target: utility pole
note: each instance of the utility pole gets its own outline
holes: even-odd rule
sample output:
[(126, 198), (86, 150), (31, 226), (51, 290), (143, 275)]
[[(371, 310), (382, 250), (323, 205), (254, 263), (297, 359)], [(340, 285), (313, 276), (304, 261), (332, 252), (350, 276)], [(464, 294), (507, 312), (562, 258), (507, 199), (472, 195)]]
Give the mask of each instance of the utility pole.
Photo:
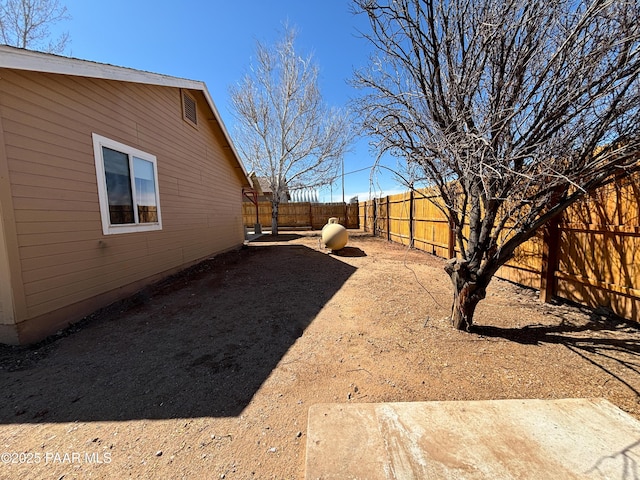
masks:
[(342, 158), (341, 166), (342, 170), (342, 202), (345, 203), (345, 193), (344, 174), (344, 158)]

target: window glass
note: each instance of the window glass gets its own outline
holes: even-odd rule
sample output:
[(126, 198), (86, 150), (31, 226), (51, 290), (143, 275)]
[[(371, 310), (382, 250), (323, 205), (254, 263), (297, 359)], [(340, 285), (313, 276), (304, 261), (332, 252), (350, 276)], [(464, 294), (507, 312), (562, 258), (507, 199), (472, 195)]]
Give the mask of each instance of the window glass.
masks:
[(138, 212), (139, 222), (144, 223), (157, 222), (158, 220), (154, 172), (153, 163), (136, 157), (133, 158), (134, 167), (134, 172), (136, 196), (136, 201)]
[(129, 168), (129, 162), (128, 155), (119, 152), (106, 147), (102, 147), (109, 208), (110, 224), (128, 224), (135, 223)]
[(162, 230), (162, 218), (160, 205), (156, 156), (92, 132), (97, 184), (103, 233), (107, 235)]

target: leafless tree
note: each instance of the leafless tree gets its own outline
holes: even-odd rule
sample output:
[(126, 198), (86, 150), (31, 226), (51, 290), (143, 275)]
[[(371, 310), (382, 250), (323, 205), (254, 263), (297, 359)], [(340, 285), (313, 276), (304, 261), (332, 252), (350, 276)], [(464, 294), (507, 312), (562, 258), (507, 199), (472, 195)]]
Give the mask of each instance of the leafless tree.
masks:
[(346, 113), (336, 108), (330, 108), (324, 103), (318, 87), (318, 68), (311, 57), (301, 58), (294, 49), (295, 31), (287, 26), (281, 40), (273, 46), (266, 46), (258, 42), (255, 54), (255, 62), (241, 81), (230, 88), (231, 103), (234, 114), (238, 122), (235, 139), (239, 151), (244, 160), (259, 177), (266, 178), (272, 191), (272, 234), (278, 235), (278, 206), (287, 188), (316, 187), (329, 182), (335, 178), (338, 166), (353, 137), (351, 123)]
[(357, 103), (366, 131), (375, 136), (379, 150), (401, 156), (419, 177), (412, 180), (431, 186), (442, 200), (436, 202), (448, 217), (455, 232), (459, 258), (449, 260), (445, 268), (455, 286), (451, 321), (456, 329), (470, 329), (477, 304), (485, 297), (487, 286), (499, 267), (512, 258), (515, 248), (533, 236), (538, 229), (584, 195), (612, 180), (638, 169), (640, 110), (640, 3), (636, 0), (389, 0), (354, 0), (356, 13), (367, 15), (371, 30), (363, 34), (375, 49), (368, 68), (356, 71), (353, 83), (364, 91)]
[(50, 27), (59, 22), (70, 18), (66, 7), (60, 4), (58, 0), (0, 0), (0, 40), (5, 44), (21, 48), (28, 48), (46, 52), (59, 54), (63, 52), (69, 42), (69, 33), (64, 33), (52, 41)]

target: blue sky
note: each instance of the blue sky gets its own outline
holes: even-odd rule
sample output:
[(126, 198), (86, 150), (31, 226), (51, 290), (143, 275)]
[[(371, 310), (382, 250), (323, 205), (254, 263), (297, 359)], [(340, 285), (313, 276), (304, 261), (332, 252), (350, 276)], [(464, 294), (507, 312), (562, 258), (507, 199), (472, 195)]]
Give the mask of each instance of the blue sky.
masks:
[[(334, 106), (342, 106), (357, 93), (346, 83), (355, 68), (366, 65), (369, 46), (357, 33), (367, 29), (366, 19), (351, 13), (349, 0), (113, 0), (106, 1), (62, 0), (72, 18), (58, 25), (55, 29), (69, 32), (71, 42), (65, 53), (74, 57), (196, 80), (205, 81), (229, 131), (233, 135), (234, 119), (229, 109), (228, 86), (240, 80), (250, 64), (256, 41), (271, 44), (280, 37), (284, 23), (288, 22), (298, 30), (297, 49), (302, 56), (312, 53), (320, 69), (320, 88), (326, 102)], [(345, 158), (345, 173), (362, 170), (345, 176), (345, 199), (358, 195), (361, 200), (366, 199), (371, 191), (377, 196), (404, 190), (385, 169), (376, 174), (372, 185), (368, 167), (374, 163), (375, 155), (371, 152), (366, 139), (361, 139)], [(321, 201), (342, 201), (342, 186), (339, 180), (332, 189), (326, 188), (319, 192)], [(388, 159), (385, 164), (393, 168), (394, 160)]]

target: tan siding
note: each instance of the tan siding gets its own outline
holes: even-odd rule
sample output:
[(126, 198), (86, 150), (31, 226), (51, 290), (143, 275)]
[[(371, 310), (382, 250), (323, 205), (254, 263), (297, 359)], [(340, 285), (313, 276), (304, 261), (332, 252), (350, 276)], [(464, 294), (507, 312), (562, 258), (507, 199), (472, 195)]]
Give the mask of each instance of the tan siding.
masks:
[(37, 164), (26, 161), (12, 162), (12, 176), (15, 178), (22, 173), (51, 177), (53, 179), (60, 179), (65, 181), (72, 176), (74, 183), (83, 182), (92, 185), (95, 190), (95, 167), (92, 171), (82, 172), (71, 169), (67, 169), (60, 165)]
[[(199, 127), (194, 128), (182, 119), (180, 89), (102, 80), (3, 70), (0, 82), (0, 112), (3, 122), (21, 271), (24, 285), (26, 310), (19, 320), (26, 320), (77, 304), (79, 315), (91, 304), (92, 297), (133, 284), (238, 245), (242, 243), (241, 204), (241, 181), (221, 131), (215, 122), (206, 121), (212, 116), (200, 92), (192, 92), (198, 103)], [(99, 134), (156, 156), (163, 227), (161, 231), (104, 236), (102, 232), (91, 133)]]
[(13, 344), (18, 343), (18, 336), (15, 328), (15, 324), (19, 317), (26, 314), (26, 306), (19, 261), (19, 253), (10, 181), (8, 160), (2, 115), (2, 107), (0, 104), (0, 286), (0, 341)]
[(32, 185), (22, 185), (14, 184), (12, 188), (14, 198), (44, 199), (51, 200), (59, 200), (93, 204), (95, 201), (96, 192), (86, 191), (81, 190), (82, 183), (78, 182), (78, 190), (66, 190), (63, 188), (48, 187), (44, 181), (40, 186)]
[(19, 222), (17, 231), (18, 235), (32, 235), (37, 234), (45, 230), (52, 233), (69, 233), (85, 231), (94, 232), (97, 228), (101, 228), (100, 222), (93, 219), (87, 221), (55, 222), (51, 221), (31, 222)]
[[(17, 172), (13, 172), (11, 178), (13, 187), (13, 195), (18, 196), (33, 197), (33, 191), (42, 190), (46, 196), (43, 198), (65, 198), (69, 192), (74, 193), (90, 194), (93, 202), (96, 192), (95, 175), (92, 182), (87, 182), (75, 179), (73, 180), (60, 177), (58, 178), (46, 175), (37, 174), (28, 174)], [(22, 195), (19, 193), (22, 189)]]
[[(13, 298), (11, 286), (11, 272), (9, 262), (9, 254), (7, 250), (7, 245), (4, 224), (6, 220), (3, 214), (3, 201), (11, 201), (6, 154), (4, 143), (4, 134), (0, 115), (0, 325), (13, 324), (15, 323), (13, 311)], [(0, 336), (5, 332), (0, 328)], [(4, 211), (6, 212), (7, 206), (5, 204)], [(15, 337), (10, 339), (15, 342)], [(9, 341), (8, 337), (5, 341)]]
[(31, 258), (23, 261), (23, 273), (24, 281), (28, 283), (35, 281), (52, 278), (57, 276), (85, 270), (91, 270), (102, 268), (106, 265), (113, 263), (124, 263), (135, 261), (140, 254), (140, 248), (137, 246), (132, 247), (128, 245), (117, 248), (110, 247), (108, 251), (105, 247), (103, 256), (96, 256), (92, 250), (86, 250), (52, 256)]
[(13, 298), (11, 284), (11, 273), (9, 261), (9, 255), (5, 239), (4, 222), (2, 215), (2, 207), (0, 203), (0, 325), (7, 324), (15, 324), (13, 305)]

